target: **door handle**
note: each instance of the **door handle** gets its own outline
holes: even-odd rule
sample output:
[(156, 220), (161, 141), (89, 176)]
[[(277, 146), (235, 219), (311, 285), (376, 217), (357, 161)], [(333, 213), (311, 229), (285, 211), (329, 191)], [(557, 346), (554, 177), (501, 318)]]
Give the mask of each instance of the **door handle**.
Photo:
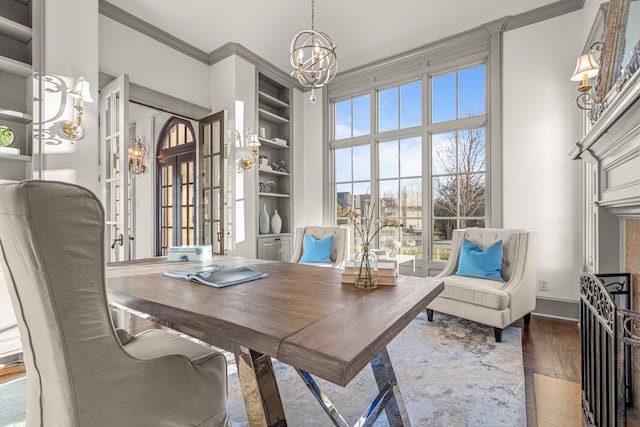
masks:
[(119, 242), (121, 247), (123, 244), (123, 234), (120, 234), (119, 237), (114, 239), (111, 246), (111, 249), (114, 249), (117, 243)]

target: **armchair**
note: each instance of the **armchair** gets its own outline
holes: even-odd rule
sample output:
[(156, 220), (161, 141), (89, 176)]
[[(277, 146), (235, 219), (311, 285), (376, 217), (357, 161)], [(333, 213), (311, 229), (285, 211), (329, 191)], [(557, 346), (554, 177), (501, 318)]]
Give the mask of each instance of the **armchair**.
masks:
[[(496, 342), (501, 342), (503, 329), (524, 316), (525, 325), (529, 324), (531, 312), (535, 310), (536, 300), (536, 233), (514, 229), (493, 229), (472, 228), (464, 230), (454, 230), (450, 255), (446, 267), (437, 277), (444, 279), (444, 291), (427, 306), (428, 321), (433, 321), (433, 312), (436, 311), (493, 326)], [(503, 242), (503, 254), (500, 272), (504, 282), (493, 280), (454, 275), (458, 268), (461, 248), (465, 238), (484, 248), (500, 240)]]
[(152, 330), (133, 336), (113, 328), (105, 290), (105, 272), (104, 211), (100, 202), (91, 192), (76, 185), (49, 181), (26, 181), (0, 185), (0, 261), (19, 326), (27, 375), (27, 426), (56, 425), (73, 427), (90, 426), (227, 426), (229, 422), (226, 409), (227, 393), (226, 359), (222, 353), (161, 330)]
[(304, 251), (305, 234), (309, 234), (316, 239), (321, 239), (333, 235), (333, 241), (330, 258), (331, 262), (323, 264), (314, 263), (313, 265), (330, 266), (334, 268), (342, 268), (349, 258), (350, 250), (349, 229), (345, 227), (333, 226), (309, 226), (296, 229), (294, 240), (294, 248), (291, 260), (292, 263), (299, 263)]

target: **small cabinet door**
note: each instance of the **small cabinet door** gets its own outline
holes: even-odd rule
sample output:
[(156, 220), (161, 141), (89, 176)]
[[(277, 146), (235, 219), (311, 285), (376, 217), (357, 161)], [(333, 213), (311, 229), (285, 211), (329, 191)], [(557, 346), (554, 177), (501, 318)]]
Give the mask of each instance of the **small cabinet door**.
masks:
[(258, 244), (258, 259), (274, 260), (278, 260), (278, 243), (275, 238), (267, 238), (265, 239), (259, 239)]
[(290, 262), (291, 254), (291, 236), (281, 236), (277, 237), (262, 238), (258, 240), (258, 258), (261, 259)]

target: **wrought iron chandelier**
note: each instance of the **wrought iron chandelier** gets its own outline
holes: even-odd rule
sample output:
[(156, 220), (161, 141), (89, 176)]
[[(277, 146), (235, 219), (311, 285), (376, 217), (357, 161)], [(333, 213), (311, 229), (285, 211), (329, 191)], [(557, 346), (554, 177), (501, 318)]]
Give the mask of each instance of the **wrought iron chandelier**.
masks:
[(304, 87), (311, 87), (310, 103), (315, 103), (317, 99), (315, 93), (315, 88), (319, 88), (330, 82), (334, 78), (337, 71), (337, 58), (335, 50), (336, 48), (329, 36), (325, 33), (315, 31), (314, 22), (315, 0), (312, 0), (311, 30), (304, 30), (295, 35), (292, 41), (290, 51), (290, 63), (294, 69), (290, 75), (296, 78)]

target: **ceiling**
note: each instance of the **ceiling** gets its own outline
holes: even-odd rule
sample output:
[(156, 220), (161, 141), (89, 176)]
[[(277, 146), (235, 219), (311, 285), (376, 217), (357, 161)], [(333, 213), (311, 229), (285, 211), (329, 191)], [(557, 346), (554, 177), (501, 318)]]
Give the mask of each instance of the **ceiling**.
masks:
[[(395, 0), (317, 0), (315, 4), (315, 29), (328, 34), (336, 45), (340, 71), (352, 69), (426, 44), (439, 39), (471, 29), (496, 19), (515, 15), (553, 3), (557, 0)], [(229, 42), (237, 42), (284, 71), (289, 71), (288, 56), (291, 40), (297, 32), (311, 27), (311, 0), (190, 0), (186, 1), (164, 0), (108, 0), (112, 4), (194, 46), (208, 53), (217, 49)]]

